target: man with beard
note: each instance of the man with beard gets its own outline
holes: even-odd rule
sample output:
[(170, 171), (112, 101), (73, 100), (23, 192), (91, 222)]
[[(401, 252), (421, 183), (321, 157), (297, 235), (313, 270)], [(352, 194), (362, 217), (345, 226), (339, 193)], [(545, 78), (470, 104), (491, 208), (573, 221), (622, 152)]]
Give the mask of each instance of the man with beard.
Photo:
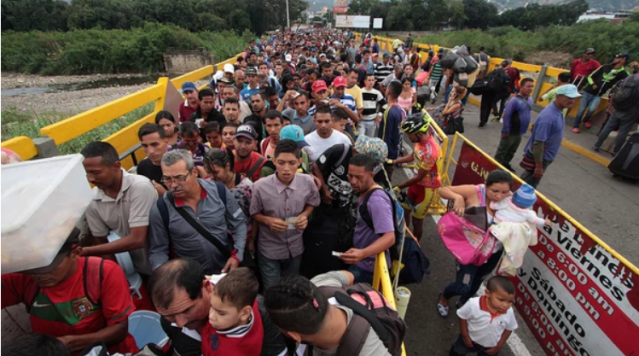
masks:
[(313, 118), (313, 115), (309, 114), (310, 101), (310, 97), (308, 92), (301, 90), (299, 92), (293, 91), (287, 92), (286, 96), (293, 98), (294, 109), (290, 109), (284, 110), (283, 115), (290, 118), (291, 124), (296, 125), (301, 127), (306, 135), (315, 130), (316, 128)]
[(266, 98), (264, 94), (259, 92), (252, 94), (250, 99), (252, 107), (253, 114), (245, 118), (244, 123), (252, 125), (254, 127), (257, 134), (257, 138), (258, 142), (261, 142), (262, 138), (266, 136), (266, 135), (263, 129), (263, 121), (266, 115)]
[[(197, 179), (198, 172), (189, 151), (177, 149), (166, 153), (162, 158), (163, 181), (170, 190), (155, 204), (151, 204), (150, 211), (151, 232), (149, 236), (150, 243), (149, 258), (153, 271), (169, 260), (170, 247), (177, 257), (189, 258), (197, 261), (208, 275), (229, 271), (238, 267), (243, 257), (247, 233), (245, 216), (233, 195), (226, 187), (211, 180)], [(198, 224), (198, 228), (206, 231), (208, 236), (203, 236), (193, 225)], [(230, 229), (233, 239), (227, 237)]]
[(257, 142), (257, 134), (255, 129), (252, 125), (246, 124), (238, 126), (234, 140), (235, 156), (234, 169), (235, 173), (245, 175), (255, 183), (260, 177), (261, 168), (267, 160), (255, 150)]

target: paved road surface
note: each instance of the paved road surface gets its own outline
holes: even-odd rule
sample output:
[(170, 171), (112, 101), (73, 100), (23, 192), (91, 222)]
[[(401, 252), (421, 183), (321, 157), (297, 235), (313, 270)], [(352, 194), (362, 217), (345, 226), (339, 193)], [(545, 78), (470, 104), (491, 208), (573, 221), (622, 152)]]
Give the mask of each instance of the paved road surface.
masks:
[[(620, 181), (614, 178), (605, 167), (562, 146), (557, 159), (548, 169), (539, 187), (539, 191), (632, 262), (639, 265), (639, 221), (637, 213), (639, 206), (639, 185)], [(422, 240), (422, 247), (431, 261), (431, 274), (427, 276), (422, 284), (409, 286), (412, 294), (406, 317), (409, 329), (406, 339), (408, 355), (447, 355), (450, 347), (457, 337), (459, 330), (453, 307), (449, 316), (445, 319), (440, 317), (435, 307), (439, 292), (454, 278), (455, 268), (454, 259), (445, 248), (436, 232), (436, 223), (428, 217), (424, 222), (424, 236)], [(488, 154), (494, 155), (498, 146), (501, 124), (491, 121), (485, 128), (479, 129), (479, 107), (469, 104), (464, 112), (466, 136)], [(520, 328), (515, 334), (524, 347), (506, 348), (502, 355), (544, 355), (523, 321), (519, 319)], [(565, 135), (583, 145), (594, 139), (594, 135), (584, 134), (577, 138)], [(407, 179), (407, 171), (399, 169), (394, 175), (393, 182), (397, 183)], [(517, 154), (511, 166), (517, 168), (521, 156)], [(522, 146), (527, 140), (530, 134), (526, 134)]]

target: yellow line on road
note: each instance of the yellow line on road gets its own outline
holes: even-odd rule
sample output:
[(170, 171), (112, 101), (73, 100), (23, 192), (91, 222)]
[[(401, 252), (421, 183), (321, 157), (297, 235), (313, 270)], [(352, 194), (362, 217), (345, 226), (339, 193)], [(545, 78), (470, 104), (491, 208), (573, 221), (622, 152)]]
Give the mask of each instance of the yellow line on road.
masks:
[(610, 159), (603, 157), (595, 152), (594, 152), (587, 148), (585, 148), (569, 140), (565, 139), (562, 142), (562, 146), (567, 148), (575, 152), (607, 167), (610, 163)]

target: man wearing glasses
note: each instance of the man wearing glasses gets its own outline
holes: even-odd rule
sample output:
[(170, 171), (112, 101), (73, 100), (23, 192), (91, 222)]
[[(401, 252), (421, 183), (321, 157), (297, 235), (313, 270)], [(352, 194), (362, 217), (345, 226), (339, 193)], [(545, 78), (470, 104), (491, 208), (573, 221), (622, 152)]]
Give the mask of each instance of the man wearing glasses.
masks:
[[(224, 187), (218, 187), (214, 181), (198, 179), (198, 172), (189, 151), (178, 149), (164, 154), (161, 161), (163, 176), (163, 183), (169, 190), (150, 210), (149, 260), (153, 271), (169, 260), (170, 248), (179, 258), (190, 258), (200, 263), (207, 275), (230, 271), (238, 266), (242, 259), (245, 247), (247, 230), (244, 215), (233, 195)], [(224, 203), (221, 198), (221, 194), (227, 196)], [(227, 231), (231, 231), (232, 239), (230, 239)]]

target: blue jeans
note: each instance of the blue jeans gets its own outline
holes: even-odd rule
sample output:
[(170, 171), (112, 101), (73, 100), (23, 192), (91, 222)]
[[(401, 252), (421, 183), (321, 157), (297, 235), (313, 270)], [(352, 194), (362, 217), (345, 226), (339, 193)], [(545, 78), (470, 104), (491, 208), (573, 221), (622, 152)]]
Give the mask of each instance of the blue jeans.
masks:
[(370, 272), (365, 270), (361, 268), (356, 265), (352, 265), (348, 270), (350, 272), (354, 275), (354, 283), (365, 283), (372, 284), (373, 278), (373, 272)]
[(260, 253), (258, 253), (258, 265), (262, 278), (264, 290), (280, 281), (280, 278), (293, 275), (298, 275), (300, 270), (300, 265), (302, 257), (302, 254), (296, 257), (280, 260), (269, 259)]
[(583, 117), (583, 122), (588, 122), (598, 107), (602, 97), (595, 95), (583, 91), (580, 101), (578, 112), (575, 118), (574, 125), (575, 129), (579, 127)]
[(503, 251), (499, 251), (491, 256), (483, 266), (477, 266), (472, 264), (466, 265), (457, 264), (457, 269), (455, 281), (446, 286), (443, 292), (443, 297), (448, 300), (455, 296), (461, 296), (458, 304), (462, 305), (476, 294), (480, 287), (484, 277), (491, 273), (498, 263), (502, 255)]
[[(474, 342), (472, 348), (468, 348), (463, 342), (463, 338), (460, 333), (458, 338), (451, 348), (450, 353), (449, 351), (449, 356), (462, 356), (472, 352), (473, 353), (477, 353), (478, 356), (484, 356), (489, 355), (485, 351), (490, 348), (484, 347)], [(499, 352), (498, 352), (493, 355), (498, 356)]]

